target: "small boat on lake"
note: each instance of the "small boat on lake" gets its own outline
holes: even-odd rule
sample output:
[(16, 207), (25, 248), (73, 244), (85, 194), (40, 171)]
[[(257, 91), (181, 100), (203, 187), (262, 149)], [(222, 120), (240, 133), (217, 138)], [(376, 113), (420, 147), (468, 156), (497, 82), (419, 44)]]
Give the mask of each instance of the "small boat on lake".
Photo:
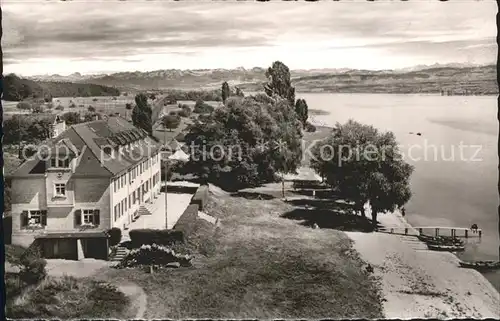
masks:
[(460, 261), (459, 263), (461, 267), (465, 268), (469, 268), (479, 270), (489, 270), (500, 269), (500, 261), (478, 261), (468, 262)]
[(459, 252), (461, 252), (465, 250), (465, 246), (453, 245), (443, 245), (431, 244), (427, 243), (427, 247), (431, 250), (438, 251)]
[(444, 236), (440, 236), (436, 237), (424, 235), (420, 235), (419, 234), (418, 239), (428, 244), (437, 245), (458, 246), (462, 246), (464, 245), (464, 241), (458, 238), (454, 237)]

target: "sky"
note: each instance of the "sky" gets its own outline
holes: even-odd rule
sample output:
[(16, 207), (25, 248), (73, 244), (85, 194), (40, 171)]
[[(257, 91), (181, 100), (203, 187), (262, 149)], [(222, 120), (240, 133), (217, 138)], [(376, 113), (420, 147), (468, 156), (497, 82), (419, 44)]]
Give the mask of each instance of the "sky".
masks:
[(293, 69), (348, 68), (380, 70), (404, 68), (419, 65), (454, 63), (495, 64), (497, 51), (495, 16), (498, 10), (495, 0), (446, 2), (418, 0), (405, 2), (397, 1), (371, 2), (362, 1), (320, 2), (220, 2), (104, 1), (52, 1), (2, 0), (3, 30), (4, 74), (13, 73), (25, 76), (47, 74), (67, 75), (76, 72), (83, 74), (106, 73), (125, 71), (147, 71), (163, 69), (194, 69), (267, 67), (278, 59)]

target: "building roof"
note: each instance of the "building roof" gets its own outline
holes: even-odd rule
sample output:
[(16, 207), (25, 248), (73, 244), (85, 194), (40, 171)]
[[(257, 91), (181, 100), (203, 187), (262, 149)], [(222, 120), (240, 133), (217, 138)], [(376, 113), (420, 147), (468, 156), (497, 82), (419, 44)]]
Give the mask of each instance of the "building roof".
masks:
[[(126, 120), (120, 117), (110, 117), (105, 120), (99, 120), (73, 125), (60, 135), (46, 144), (50, 149), (50, 155), (61, 154), (61, 149), (57, 153), (56, 146), (64, 144), (71, 151), (75, 151), (78, 158), (75, 173), (84, 175), (113, 176), (125, 171), (157, 153), (160, 147), (154, 140), (150, 138), (144, 130), (135, 127)], [(45, 169), (33, 171), (45, 163), (39, 157), (25, 161), (11, 177), (27, 176), (37, 173), (43, 173)]]
[(108, 236), (107, 232), (101, 231), (81, 231), (79, 232), (57, 233), (44, 234), (35, 236), (36, 239), (57, 239), (78, 238), (107, 238)]

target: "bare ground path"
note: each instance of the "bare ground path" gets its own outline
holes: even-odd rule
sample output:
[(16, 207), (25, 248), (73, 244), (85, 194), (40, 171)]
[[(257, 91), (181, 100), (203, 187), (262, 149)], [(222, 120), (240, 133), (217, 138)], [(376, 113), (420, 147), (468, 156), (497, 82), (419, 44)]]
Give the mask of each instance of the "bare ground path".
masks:
[(144, 315), (146, 311), (147, 303), (147, 297), (143, 289), (134, 283), (123, 284), (118, 286), (119, 290), (129, 297), (132, 303), (131, 309), (137, 310), (134, 319), (140, 319), (144, 318)]
[[(77, 278), (86, 278), (90, 277), (97, 280), (102, 280), (101, 276), (102, 272), (109, 269), (113, 263), (106, 261), (90, 259), (84, 259), (79, 261), (55, 259), (48, 259), (46, 268), (48, 275), (56, 277), (71, 276)], [(145, 314), (147, 303), (147, 296), (143, 289), (135, 283), (126, 281), (128, 282), (109, 282), (116, 286), (119, 290), (129, 297), (131, 304), (127, 309), (130, 311), (130, 315), (134, 315), (134, 319), (143, 319)], [(106, 279), (105, 281), (110, 281)]]

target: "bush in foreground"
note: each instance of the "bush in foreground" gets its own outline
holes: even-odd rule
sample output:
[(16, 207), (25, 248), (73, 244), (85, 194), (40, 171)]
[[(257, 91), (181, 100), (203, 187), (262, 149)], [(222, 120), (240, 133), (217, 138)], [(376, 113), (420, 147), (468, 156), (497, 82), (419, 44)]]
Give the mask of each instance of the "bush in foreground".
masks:
[(21, 256), (19, 262), (21, 266), (21, 270), (19, 274), (21, 279), (25, 282), (29, 284), (35, 284), (43, 280), (46, 276), (46, 269), (45, 271), (46, 262), (41, 256), (40, 250), (37, 245), (33, 245), (25, 251)]
[(189, 255), (184, 255), (177, 253), (173, 250), (164, 246), (155, 244), (151, 245), (142, 245), (140, 248), (131, 250), (127, 256), (118, 265), (119, 268), (150, 265), (161, 266), (165, 266), (170, 263), (177, 262), (182, 266), (190, 266), (193, 257)]
[(184, 242), (184, 234), (180, 231), (165, 230), (145, 229), (134, 229), (129, 232), (130, 237), (132, 246), (137, 248), (143, 245), (150, 245), (154, 244), (163, 245), (169, 245), (178, 242)]
[(7, 317), (16, 319), (37, 318), (58, 318), (62, 319), (87, 318), (112, 318), (127, 317), (123, 314), (129, 304), (129, 299), (115, 287), (106, 283), (87, 280), (81, 280), (71, 277), (65, 277), (61, 278), (48, 278), (39, 284), (34, 290), (26, 292), (22, 297), (17, 304), (14, 304), (7, 307), (6, 312)]
[(194, 113), (202, 114), (211, 113), (213, 110), (214, 112), (214, 107), (211, 105), (206, 103), (202, 100), (198, 100), (195, 105), (194, 108)]
[(114, 227), (108, 231), (108, 233), (110, 237), (110, 246), (114, 246), (120, 243), (122, 235), (121, 229)]

